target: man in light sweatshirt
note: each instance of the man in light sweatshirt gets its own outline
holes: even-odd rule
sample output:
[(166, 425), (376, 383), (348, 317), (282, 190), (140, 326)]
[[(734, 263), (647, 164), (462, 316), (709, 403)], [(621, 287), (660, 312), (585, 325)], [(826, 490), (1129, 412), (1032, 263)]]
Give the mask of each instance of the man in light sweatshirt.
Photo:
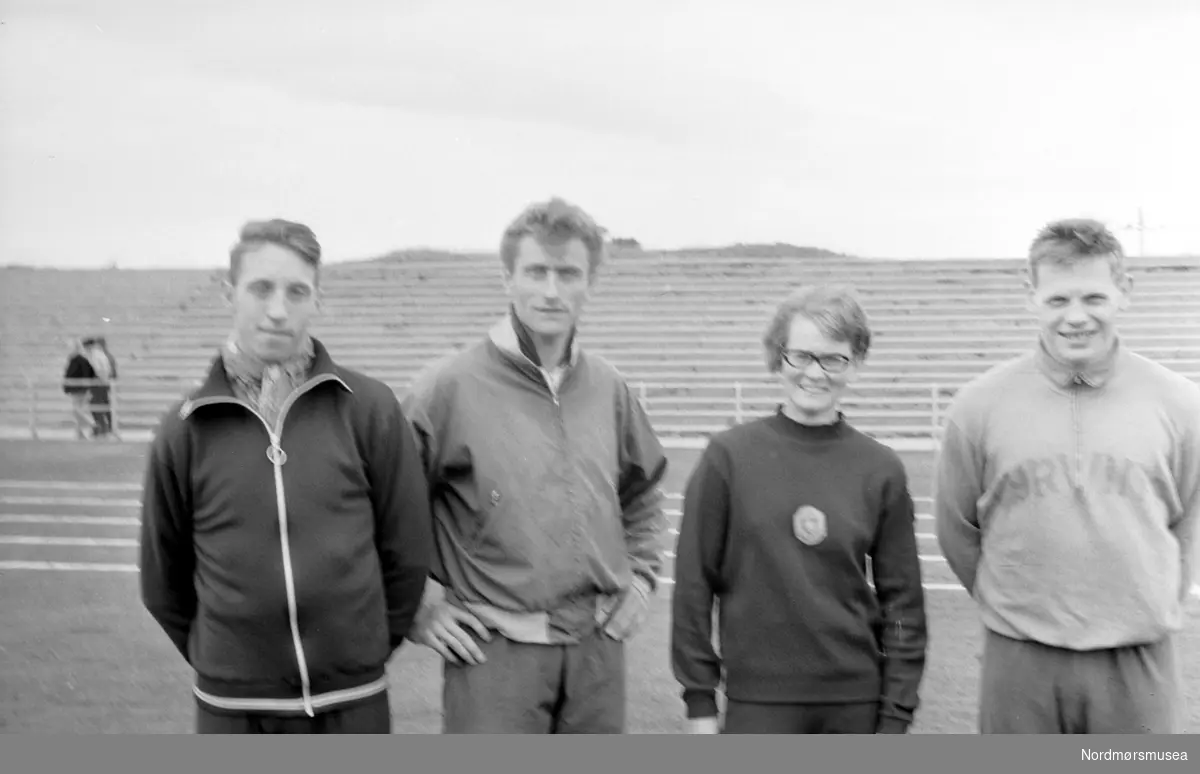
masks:
[(1173, 635), (1181, 629), (1193, 575), (1196, 527), (1200, 517), (1200, 385), (1126, 348), (1117, 333), (1117, 317), (1128, 306), (1132, 285), (1120, 243), (1102, 224), (1089, 220), (1063, 220), (1045, 226), (1030, 246), (1028, 271), (1029, 306), (1041, 325), (1038, 341), (1029, 353), (989, 370), (960, 391), (949, 411), (936, 470), (937, 539), (951, 569), (977, 602), (985, 628), (979, 722), (981, 733), (1180, 733), (1185, 716)]

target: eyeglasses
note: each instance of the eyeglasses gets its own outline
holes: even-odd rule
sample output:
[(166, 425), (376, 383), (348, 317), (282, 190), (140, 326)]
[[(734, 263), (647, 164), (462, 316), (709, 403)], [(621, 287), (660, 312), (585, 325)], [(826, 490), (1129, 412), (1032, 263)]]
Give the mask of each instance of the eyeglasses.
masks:
[(816, 362), (825, 373), (839, 374), (847, 370), (851, 363), (851, 359), (841, 354), (827, 354), (821, 355), (803, 350), (791, 349), (782, 349), (781, 353), (783, 360), (793, 367), (802, 370), (807, 369), (811, 363)]

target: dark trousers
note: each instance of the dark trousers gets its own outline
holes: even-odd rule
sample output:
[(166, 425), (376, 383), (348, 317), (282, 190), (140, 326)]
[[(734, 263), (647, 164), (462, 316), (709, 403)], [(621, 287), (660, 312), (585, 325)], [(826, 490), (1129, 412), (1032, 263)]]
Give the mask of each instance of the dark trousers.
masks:
[(98, 437), (106, 435), (112, 431), (112, 417), (110, 387), (104, 386), (97, 386), (90, 388), (91, 403), (99, 407), (92, 412), (95, 423), (94, 435)]
[(259, 712), (234, 712), (213, 708), (197, 700), (196, 734), (391, 734), (391, 715), (388, 693), (382, 692), (359, 702), (318, 712), (311, 718), (304, 714), (277, 715)]
[(1093, 651), (1078, 652), (1014, 639), (986, 631), (981, 676), (979, 728), (982, 734), (1170, 734), (1182, 732), (1183, 716), (1178, 667), (1171, 637), (1152, 644)]
[(727, 699), (722, 734), (875, 734), (879, 707), (878, 702), (840, 704), (780, 704), (744, 702)]
[(445, 664), (443, 692), (444, 734), (622, 734), (625, 728), (625, 645), (597, 630), (577, 644), (563, 645), (528, 644), (513, 641), (493, 633), (491, 642), (477, 641), (487, 660), (482, 664), (466, 666)]

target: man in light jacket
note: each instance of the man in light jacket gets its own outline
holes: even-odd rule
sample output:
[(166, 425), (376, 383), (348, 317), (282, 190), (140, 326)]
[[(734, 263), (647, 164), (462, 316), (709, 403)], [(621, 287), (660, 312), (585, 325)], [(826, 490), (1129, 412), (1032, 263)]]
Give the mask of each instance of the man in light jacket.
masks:
[(625, 643), (638, 629), (659, 583), (665, 522), (659, 487), (668, 463), (645, 413), (618, 372), (603, 359), (580, 348), (575, 328), (605, 253), (601, 231), (586, 213), (560, 199), (529, 206), (504, 232), (500, 253), (510, 308), (481, 341), (431, 367), (418, 377), (404, 403), (422, 448), (435, 520), (435, 585), (418, 618), (415, 638), (444, 657), (444, 732), (449, 733), (622, 733), (625, 725)]

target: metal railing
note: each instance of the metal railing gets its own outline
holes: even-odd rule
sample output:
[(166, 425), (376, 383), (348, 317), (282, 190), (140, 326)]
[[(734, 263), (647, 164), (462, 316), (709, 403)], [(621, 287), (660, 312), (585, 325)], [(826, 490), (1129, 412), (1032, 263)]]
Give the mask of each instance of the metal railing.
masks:
[[(82, 423), (87, 422), (94, 431), (98, 419), (96, 415), (107, 415), (108, 430), (115, 438), (120, 439), (120, 416), (118, 408), (118, 380), (68, 378), (52, 381), (35, 379), (27, 373), (23, 373), (28, 396), (28, 426), (31, 437), (35, 440), (40, 439), (39, 422), (39, 386), (55, 385), (67, 405), (57, 404), (53, 410), (56, 415), (64, 408), (75, 422), (77, 432), (82, 433)], [(93, 388), (107, 388), (107, 400), (103, 402), (93, 401)], [(67, 388), (87, 390), (80, 394), (85, 400), (77, 402), (73, 395), (67, 392)]]
[[(929, 386), (928, 401), (917, 404), (930, 407), (929, 437), (940, 442), (946, 403), (953, 398), (956, 388), (938, 383), (934, 383)], [(734, 425), (741, 424), (750, 416), (754, 416), (751, 406), (765, 403), (765, 399), (746, 399), (746, 384), (741, 381), (734, 381), (731, 386), (732, 391), (730, 417)], [(645, 411), (653, 417), (654, 411), (650, 401), (653, 391), (670, 389), (675, 392), (688, 387), (659, 382), (637, 381), (632, 384)], [(715, 396), (710, 402), (719, 403), (724, 399)], [(767, 386), (756, 381), (753, 386)]]
[[(199, 379), (181, 377), (176, 380), (142, 379), (133, 383), (92, 379), (38, 379), (23, 373), (28, 402), (26, 423), (31, 437), (37, 440), (42, 434), (42, 429), (56, 423), (47, 417), (80, 419), (77, 413), (81, 408), (89, 413), (107, 412), (111, 418), (111, 432), (119, 439), (122, 417), (121, 396), (122, 388), (130, 394), (163, 394), (164, 402), (154, 410), (159, 413), (168, 407), (167, 393), (174, 398), (181, 398), (200, 383)], [(766, 403), (769, 385), (758, 382), (748, 385), (740, 380), (729, 383), (729, 397), (714, 396), (710, 402), (722, 407), (712, 413), (723, 416), (733, 424), (740, 424), (757, 415), (755, 407)], [(953, 397), (955, 387), (935, 383), (931, 385), (926, 399), (914, 403), (914, 398), (896, 399), (911, 405), (929, 407), (928, 438), (940, 442), (947, 399)], [(660, 397), (655, 393), (670, 391), (673, 397), (689, 388), (685, 385), (648, 381), (635, 381), (630, 384), (643, 408), (653, 418), (656, 412), (651, 402), (670, 399), (664, 394)], [(93, 403), (89, 394), (87, 403), (77, 405), (64, 391), (65, 387), (91, 388), (108, 387), (108, 400), (104, 403)], [(763, 389), (763, 398), (747, 397), (747, 386)], [(52, 391), (56, 393), (57, 399), (47, 400), (45, 396)], [(853, 406), (853, 398), (846, 402)]]

